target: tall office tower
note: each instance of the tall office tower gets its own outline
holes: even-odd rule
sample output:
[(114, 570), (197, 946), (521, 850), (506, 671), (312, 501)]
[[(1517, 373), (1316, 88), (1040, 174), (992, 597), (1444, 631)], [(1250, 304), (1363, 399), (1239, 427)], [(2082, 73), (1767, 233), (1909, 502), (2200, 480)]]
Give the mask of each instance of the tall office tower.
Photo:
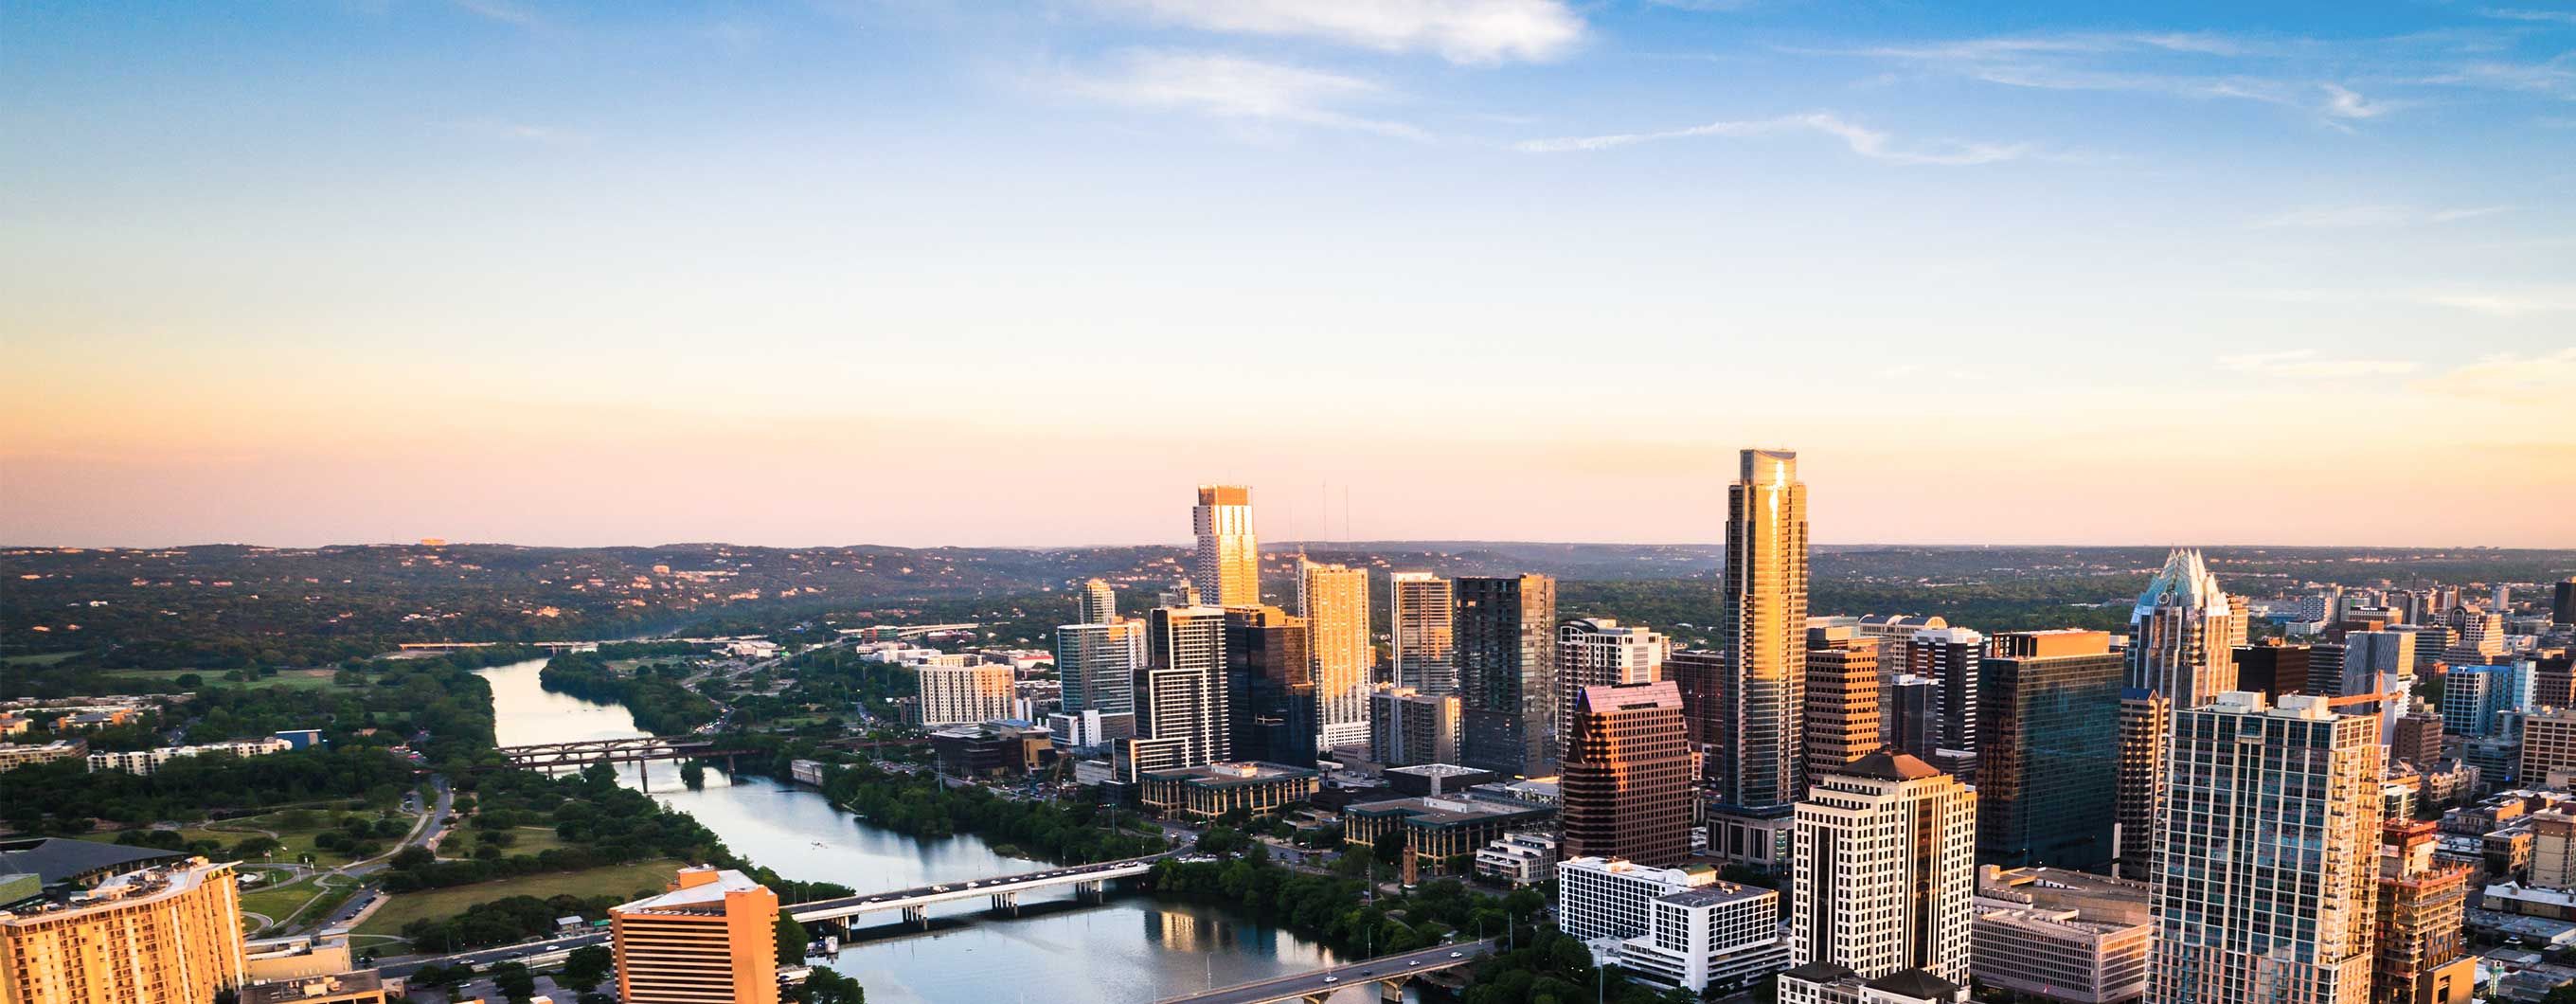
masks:
[(1796, 454), (1790, 450), (1742, 450), (1738, 480), (1729, 489), (1729, 509), (1720, 595), (1719, 643), (1730, 667), (1720, 709), (1728, 730), (1714, 742), (1710, 770), (1721, 804), (1754, 809), (1792, 804), (1802, 794), (1801, 758), (1809, 565), (1805, 486), (1797, 480)]
[(1199, 487), (1193, 518), (1196, 547), (1192, 569), (1192, 582), (1204, 603), (1221, 607), (1261, 603), (1258, 550), (1248, 487), (1224, 485)]
[(1939, 682), (1904, 672), (1885, 681), (1882, 691), (1883, 748), (1930, 762), (1940, 733), (1938, 692)]
[(2552, 608), (2552, 621), (2558, 625), (2576, 625), (2576, 576), (2555, 584)]
[(699, 866), (681, 869), (660, 895), (612, 907), (608, 913), (620, 1000), (635, 1004), (701, 1004), (712, 1000), (738, 1004), (775, 1004), (779, 999), (776, 973), (778, 902), (774, 892), (738, 871)]
[(2444, 722), (2440, 715), (2427, 712), (2405, 714), (2397, 720), (2390, 746), (2389, 758), (2392, 763), (2403, 762), (2428, 770), (2443, 762)]
[(1962, 985), (1968, 979), (1976, 877), (1975, 842), (1978, 792), (1917, 758), (1882, 750), (1816, 778), (1805, 799), (1795, 804), (1793, 964), (1832, 963), (1873, 979), (1914, 967)]
[(2349, 696), (2380, 692), (2389, 677), (2412, 677), (2416, 662), (2416, 633), (2397, 631), (2361, 631), (2348, 633), (2345, 642), (2345, 658), (2341, 671), (2340, 695)]
[(2576, 709), (2557, 709), (2522, 717), (2519, 767), (2516, 776), (2524, 782), (2535, 785), (2546, 783), (2551, 772), (2576, 768)]
[(1577, 692), (1587, 687), (1659, 681), (1667, 640), (1644, 626), (1623, 626), (1610, 618), (1583, 618), (1564, 622), (1557, 628), (1555, 686), (1559, 717), (1551, 729), (1558, 740), (1560, 758), (1571, 743)]
[(1454, 581), (1453, 650), (1464, 714), (1463, 764), (1504, 774), (1537, 777), (1553, 773), (1555, 752), (1549, 731), (1555, 719), (1553, 674), (1555, 665), (1555, 579), (1546, 575), (1528, 574), (1511, 577), (1460, 577)]
[(1807, 634), (1805, 707), (1803, 713), (1804, 772), (1808, 776), (1851, 762), (1880, 748), (1880, 639), (1856, 637), (1856, 628), (1845, 626), (1810, 626)]
[(2555, 708), (2576, 707), (2576, 653), (2563, 652), (2535, 660), (2533, 675), (2533, 706)]
[(2160, 767), (2168, 731), (2154, 722), (2168, 710), (2203, 706), (2217, 694), (2237, 688), (2232, 641), (2241, 635), (2243, 616), (2221, 588), (2197, 550), (2176, 549), (2133, 607), (2122, 708), (2122, 762), (2116, 817), (2121, 875), (2141, 879), (2149, 874), (2164, 774)]
[(1226, 610), (1210, 606), (1154, 609), (1147, 619), (1148, 665), (1139, 675), (1134, 738), (1123, 741), (1114, 751), (1119, 778), (1131, 782), (1140, 780), (1142, 773), (1202, 765), (1232, 758), (1232, 716), (1225, 660)]
[(1715, 742), (1724, 731), (1718, 720), (1719, 698), (1724, 689), (1725, 661), (1723, 653), (1713, 649), (1676, 649), (1665, 658), (1664, 677), (1674, 682), (1684, 704), (1688, 738), (1696, 749)]
[(1458, 763), (1461, 731), (1460, 700), (1455, 694), (1427, 694), (1408, 688), (1380, 685), (1371, 694), (1371, 725), (1370, 760), (1392, 767)]
[(2531, 678), (2513, 665), (2454, 666), (2444, 674), (2440, 708), (2446, 732), (2475, 737), (2495, 736), (2505, 731), (2508, 725), (2507, 713), (2529, 709), (2533, 704), (2528, 698), (2526, 682)]
[(1015, 717), (1015, 671), (1007, 663), (956, 667), (924, 666), (918, 668), (921, 725), (929, 726), (976, 724)]
[(2413, 650), (2415, 654), (2414, 673), (2419, 676), (2430, 675), (2434, 665), (2443, 659), (2456, 637), (2456, 632), (2446, 624), (2430, 623), (2405, 625), (2390, 629), (2414, 634)]
[(0, 915), (0, 1001), (9, 1004), (200, 1004), (245, 981), (245, 950), (234, 865), (192, 858), (180, 863), (126, 872), (77, 891), (81, 896), (62, 903), (43, 899)]
[(1675, 864), (1689, 855), (1694, 758), (1685, 739), (1679, 693), (1669, 681), (1590, 686), (1575, 694), (1576, 710), (1561, 779), (1564, 856), (1621, 859), (1649, 865)]
[(2512, 611), (2510, 586), (2505, 583), (2499, 582), (2492, 585), (2492, 600), (2488, 611), (2500, 616), (2510, 616)]
[(1096, 711), (1104, 715), (1132, 715), (1135, 711), (1134, 688), (1137, 671), (1147, 665), (1146, 621), (1128, 620), (1112, 622), (1091, 622), (1057, 627), (1056, 666), (1062, 689), (1062, 710), (1069, 713)]
[(1079, 611), (1078, 622), (1086, 624), (1105, 624), (1119, 620), (1114, 589), (1104, 580), (1093, 577), (1085, 583), (1078, 601)]
[(1367, 571), (1363, 568), (1300, 561), (1299, 608), (1312, 633), (1310, 644), (1314, 682), (1322, 702), (1319, 735), (1323, 748), (1362, 747), (1369, 739), (1368, 695), (1372, 685), (1374, 660)]
[(1938, 729), (1932, 740), (1932, 755), (1923, 758), (1933, 765), (1970, 783), (1976, 777), (1978, 680), (1985, 638), (1979, 632), (1958, 626), (1916, 632), (1906, 640), (1903, 672), (1936, 681), (1935, 708)]
[(2437, 823), (2392, 819), (2383, 828), (2379, 855), (2378, 896), (2374, 922), (2376, 948), (2373, 999), (2378, 1004), (2445, 1004), (2466, 999), (2475, 980), (2474, 960), (2467, 956), (2464, 926), (2470, 869), (2464, 865), (2436, 862)]
[(2459, 637), (2446, 654), (2446, 660), (2454, 663), (2480, 664), (2492, 662), (2504, 653), (2505, 633), (2501, 616), (2491, 613), (2463, 613), (2458, 616), (2459, 624)]
[(2148, 1001), (2165, 1004), (2260, 1000), (2309, 1004), (2367, 1004), (2370, 990), (2383, 761), (2376, 718), (2334, 714), (2323, 697), (2293, 694), (2274, 706), (2257, 694), (2232, 690), (2201, 707), (2174, 711), (2164, 815), (2158, 837), (2153, 899), (2161, 929)]
[(2010, 867), (2042, 866), (2093, 871), (2106, 869), (2115, 855), (2110, 822), (2116, 792), (2119, 761), (2118, 706), (2124, 657), (2110, 649), (2110, 635), (2100, 631), (2060, 630), (1998, 634), (1980, 677), (1978, 860)]
[(2267, 639), (2262, 642), (2236, 648), (2232, 654), (2238, 670), (2239, 689), (2263, 693), (2271, 699), (2289, 693), (2313, 693), (2309, 688), (2312, 649), (2308, 646), (2287, 644), (2278, 639)]
[(1447, 694), (1456, 690), (1456, 674), (1452, 657), (1455, 592), (1450, 581), (1430, 572), (1397, 572), (1390, 574), (1391, 656), (1393, 683), (1427, 694)]
[(1302, 767), (1314, 764), (1319, 743), (1321, 706), (1309, 650), (1310, 626), (1305, 618), (1292, 616), (1274, 606), (1227, 608), (1225, 619), (1226, 668), (1234, 757)]

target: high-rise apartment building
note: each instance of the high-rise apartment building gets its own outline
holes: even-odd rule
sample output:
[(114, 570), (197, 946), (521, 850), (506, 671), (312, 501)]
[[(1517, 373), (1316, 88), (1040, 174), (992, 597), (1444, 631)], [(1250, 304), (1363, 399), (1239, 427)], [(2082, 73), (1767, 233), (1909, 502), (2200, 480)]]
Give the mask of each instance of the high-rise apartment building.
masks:
[(1146, 621), (1123, 620), (1111, 622), (1088, 622), (1057, 627), (1056, 666), (1061, 686), (1062, 710), (1068, 713), (1095, 711), (1103, 715), (1134, 715), (1136, 673), (1147, 664)]
[(2552, 622), (2557, 625), (2576, 625), (2576, 576), (2554, 584), (2552, 608)]
[(2394, 681), (2402, 687), (2407, 681), (2396, 679), (2410, 677), (2415, 672), (2417, 635), (2411, 632), (2395, 631), (2358, 631), (2346, 633), (2345, 657), (2340, 676), (2341, 682), (2337, 695), (2348, 696), (2382, 692), (2384, 684)]
[(1300, 613), (1309, 625), (1313, 679), (1322, 705), (1318, 736), (1323, 748), (1360, 747), (1368, 743), (1368, 695), (1372, 685), (1374, 656), (1366, 569), (1300, 561), (1299, 594)]
[(1228, 701), (1230, 707), (1233, 757), (1303, 767), (1315, 762), (1319, 742), (1322, 707), (1309, 648), (1311, 633), (1308, 621), (1270, 605), (1227, 608), (1225, 634)]
[(1453, 693), (1457, 687), (1453, 650), (1454, 589), (1450, 580), (1428, 572), (1397, 572), (1390, 574), (1390, 622), (1392, 682), (1396, 685), (1432, 695)]
[(2308, 646), (2287, 644), (2278, 639), (2267, 639), (2263, 642), (2237, 648), (2233, 652), (2238, 674), (2238, 689), (2262, 693), (2273, 699), (2288, 693), (2315, 693), (2310, 687), (2312, 649)]
[(2393, 819), (2384, 826), (2379, 856), (2378, 891), (2374, 929), (2375, 952), (2373, 1001), (2377, 1004), (2449, 1004), (2466, 999), (2475, 982), (2474, 961), (2467, 954), (2465, 923), (2470, 867), (2436, 860), (2437, 823)]
[(2122, 752), (2116, 815), (2120, 873), (2129, 877), (2145, 877), (2150, 871), (2164, 774), (2160, 767), (2169, 730), (2160, 723), (2172, 709), (2200, 707), (2219, 693), (2236, 689), (2234, 642), (2244, 633), (2244, 612), (2221, 588), (2197, 550), (2174, 550), (2133, 607), (2122, 706)]
[(2445, 660), (2457, 664), (2487, 664), (2493, 662), (2505, 652), (2505, 630), (2500, 615), (2463, 610), (2455, 613), (2455, 624), (2459, 633), (2457, 639), (2445, 655)]
[(1703, 749), (1727, 730), (1717, 722), (1721, 696), (1725, 691), (1726, 660), (1722, 652), (1714, 649), (1676, 649), (1665, 658), (1664, 677), (1674, 682), (1684, 704), (1688, 736), (1695, 749)]
[(1938, 682), (1908, 673), (1900, 673), (1886, 680), (1882, 690), (1883, 748), (1931, 762), (1940, 732)]
[(2155, 844), (2154, 897), (2160, 929), (2148, 1000), (2153, 1004), (2190, 1004), (2256, 1000), (2303, 1004), (2367, 1004), (2371, 987), (2383, 763), (2376, 718), (2334, 714), (2323, 697), (2292, 694), (2273, 706), (2258, 694), (2231, 690), (2200, 707), (2174, 710), (2165, 794), (2167, 806)]
[(1560, 758), (1571, 739), (1577, 692), (1586, 687), (1653, 682), (1662, 678), (1661, 668), (1668, 641), (1661, 635), (1640, 625), (1623, 625), (1611, 618), (1583, 618), (1566, 621), (1557, 628), (1555, 686), (1559, 717), (1552, 729), (1558, 740)]
[(2504, 730), (2507, 712), (2526, 710), (2532, 706), (2527, 691), (2532, 676), (2519, 671), (2518, 665), (2468, 665), (2451, 667), (2443, 676), (2443, 690), (2440, 706), (2445, 731), (2451, 734), (2476, 737), (2495, 736)]
[(2438, 714), (2419, 712), (2401, 716), (2396, 723), (2390, 746), (2389, 760), (2414, 765), (2421, 769), (2432, 769), (2444, 761), (2443, 748), (2445, 732), (2443, 718)]
[(1104, 624), (1118, 621), (1115, 592), (1108, 582), (1098, 578), (1092, 578), (1085, 583), (1078, 601), (1078, 622), (1085, 624)]
[(1464, 717), (1463, 764), (1504, 774), (1536, 777), (1554, 773), (1555, 751), (1549, 732), (1555, 719), (1555, 579), (1546, 575), (1529, 574), (1505, 577), (1468, 576), (1454, 579), (1453, 651)]
[(1460, 699), (1454, 694), (1427, 694), (1411, 689), (1380, 684), (1371, 695), (1370, 760), (1392, 767), (1458, 763), (1461, 728)]
[(1792, 959), (1798, 965), (1821, 962), (1844, 966), (1868, 979), (1910, 969), (1922, 969), (1951, 982), (1965, 984), (1971, 955), (1975, 885), (1976, 791), (1914, 757), (1882, 750), (1817, 778), (1795, 811)]
[(1015, 717), (1015, 671), (1007, 663), (958, 667), (924, 666), (917, 669), (919, 683), (921, 724), (928, 726), (975, 724)]
[(1805, 706), (1803, 714), (1805, 773), (1808, 777), (1853, 761), (1880, 748), (1880, 639), (1858, 637), (1855, 629), (1847, 626), (1810, 626), (1807, 636)]
[(720, 1001), (736, 1004), (775, 1004), (779, 999), (776, 973), (778, 900), (769, 889), (738, 871), (698, 866), (680, 870), (662, 894), (610, 908), (610, 928), (620, 1000), (634, 1004), (705, 1004)]
[(0, 1004), (202, 1004), (245, 981), (245, 951), (234, 866), (198, 859), (115, 875), (61, 903), (45, 902), (0, 914)]
[(2551, 709), (2522, 717), (2518, 778), (2533, 784), (2545, 783), (2551, 772), (2576, 768), (2576, 709)]
[(1222, 607), (1261, 603), (1258, 548), (1248, 487), (1228, 485), (1199, 486), (1193, 517), (1196, 546), (1192, 568), (1192, 582), (1202, 603)]
[(1686, 740), (1678, 693), (1669, 681), (1585, 687), (1578, 693), (1561, 780), (1565, 854), (1569, 857), (1603, 857), (1660, 865), (1677, 863), (1689, 854), (1694, 758)]
[(1718, 714), (1725, 733), (1712, 739), (1708, 770), (1720, 802), (1731, 806), (1758, 809), (1792, 804), (1801, 796), (1806, 625), (1809, 576), (1805, 486), (1798, 479), (1794, 451), (1752, 449), (1741, 451), (1738, 479), (1731, 485), (1719, 606), (1719, 644), (1729, 666)]
[(2118, 703), (2124, 658), (2111, 650), (2107, 632), (2061, 630), (1997, 634), (1981, 668), (1980, 687), (1977, 857), (1982, 861), (2009, 867), (2043, 866), (2083, 870), (2106, 869), (2114, 855), (2111, 821), (2119, 763)]
[(1155, 608), (1147, 617), (1148, 665), (1139, 675), (1134, 738), (1123, 741), (1114, 752), (1120, 779), (1136, 783), (1144, 773), (1208, 764), (1233, 758), (1231, 692), (1225, 667), (1227, 611), (1213, 606)]
[(1913, 632), (1904, 642), (1903, 672), (1936, 682), (1934, 716), (1937, 726), (1929, 756), (1922, 757), (1935, 767), (1971, 783), (1976, 777), (1978, 682), (1985, 639), (1979, 632), (1957, 626)]

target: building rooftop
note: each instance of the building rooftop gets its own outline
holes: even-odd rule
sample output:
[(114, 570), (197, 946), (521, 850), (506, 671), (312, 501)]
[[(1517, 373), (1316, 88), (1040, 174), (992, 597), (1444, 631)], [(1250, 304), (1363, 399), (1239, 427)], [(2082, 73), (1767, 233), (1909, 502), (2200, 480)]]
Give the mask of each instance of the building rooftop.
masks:
[(257, 984), (244, 988), (240, 995), (241, 1004), (285, 1004), (334, 995), (362, 994), (381, 990), (382, 984), (378, 973), (375, 969), (324, 976)]
[(1956, 995), (1960, 989), (1957, 985), (1921, 969), (1909, 968), (1875, 980), (1868, 981), (1866, 986), (1890, 993), (1921, 1000), (1947, 999)]
[(1669, 892), (1657, 897), (1657, 901), (1688, 907), (1710, 906), (1766, 899), (1778, 899), (1779, 893), (1771, 889), (1720, 882), (1714, 884)]
[(1913, 756), (1881, 749), (1848, 764), (1837, 767), (1824, 768), (1822, 772), (1893, 781), (1919, 780), (1942, 776), (1942, 772)]
[(1143, 777), (1150, 780), (1180, 780), (1191, 784), (1214, 787), (1320, 776), (1316, 770), (1263, 762), (1240, 761), (1217, 763), (1166, 770), (1146, 772)]
[(185, 855), (171, 851), (64, 838), (0, 841), (0, 872), (21, 872), (36, 874), (45, 886), (51, 886), (108, 870), (140, 866), (148, 862), (179, 859)]
[(696, 912), (712, 905), (720, 906), (728, 892), (761, 888), (760, 883), (738, 871), (729, 869), (717, 870), (708, 865), (680, 870), (675, 879), (676, 888), (655, 896), (621, 905), (615, 909), (622, 912), (658, 910), (678, 910)]
[(1348, 814), (1362, 816), (1403, 815), (1411, 822), (1432, 826), (1453, 825), (1472, 822), (1511, 821), (1523, 817), (1553, 814), (1554, 810), (1544, 805), (1496, 799), (1433, 796), (1396, 799), (1353, 804), (1344, 811)]
[(1388, 768), (1384, 773), (1399, 773), (1431, 777), (1450, 777), (1486, 774), (1491, 772), (1479, 769), (1450, 764), (1433, 763), (1404, 767)]

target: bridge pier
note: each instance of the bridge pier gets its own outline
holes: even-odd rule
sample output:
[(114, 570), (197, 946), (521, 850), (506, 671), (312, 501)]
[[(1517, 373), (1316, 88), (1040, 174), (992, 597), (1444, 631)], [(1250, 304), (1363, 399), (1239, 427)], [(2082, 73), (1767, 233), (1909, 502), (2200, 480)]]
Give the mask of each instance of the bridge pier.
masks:
[(1386, 1004), (1402, 1004), (1403, 999), (1402, 988), (1411, 978), (1406, 974), (1397, 974), (1379, 982), (1380, 992), (1380, 1000)]
[(902, 917), (905, 922), (917, 924), (926, 930), (929, 925), (926, 906), (909, 906), (902, 909)]
[(1075, 899), (1079, 902), (1100, 902), (1104, 897), (1104, 882), (1100, 881), (1077, 882), (1074, 886)]
[(996, 911), (1007, 910), (1015, 916), (1019, 913), (1016, 892), (1004, 892), (995, 894), (990, 897), (991, 909)]

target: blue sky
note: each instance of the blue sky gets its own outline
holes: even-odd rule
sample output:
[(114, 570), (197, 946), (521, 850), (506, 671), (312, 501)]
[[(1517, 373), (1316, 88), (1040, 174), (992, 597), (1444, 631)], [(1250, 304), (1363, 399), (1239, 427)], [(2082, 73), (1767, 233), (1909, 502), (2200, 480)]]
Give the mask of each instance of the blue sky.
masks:
[[(2576, 205), (2576, 8), (2533, 4), (1965, 5), (1509, 0), (1062, 0), (1050, 3), (577, 4), (519, 0), (240, 4), (17, 3), (0, 12), (0, 300), (4, 540), (85, 543), (453, 538), (585, 543), (714, 538), (762, 542), (1051, 543), (1172, 538), (1189, 484), (1228, 477), (1298, 500), (1354, 491), (1359, 535), (1708, 541), (1736, 447), (1798, 446), (1817, 490), (1818, 540), (2576, 543), (2563, 505), (2576, 496)], [(497, 488), (598, 465), (732, 475), (784, 488), (747, 507), (738, 492), (689, 484), (600, 513), (586, 498)], [(1264, 509), (1272, 536), (1326, 535), (1340, 523), (1314, 501)], [(2366, 489), (2323, 500), (2315, 488), (2384, 457)], [(1998, 513), (1988, 478), (2012, 470), (2025, 512)], [(2434, 493), (2481, 517), (2466, 528), (2424, 512)], [(1075, 489), (1043, 503), (1001, 484)]]

